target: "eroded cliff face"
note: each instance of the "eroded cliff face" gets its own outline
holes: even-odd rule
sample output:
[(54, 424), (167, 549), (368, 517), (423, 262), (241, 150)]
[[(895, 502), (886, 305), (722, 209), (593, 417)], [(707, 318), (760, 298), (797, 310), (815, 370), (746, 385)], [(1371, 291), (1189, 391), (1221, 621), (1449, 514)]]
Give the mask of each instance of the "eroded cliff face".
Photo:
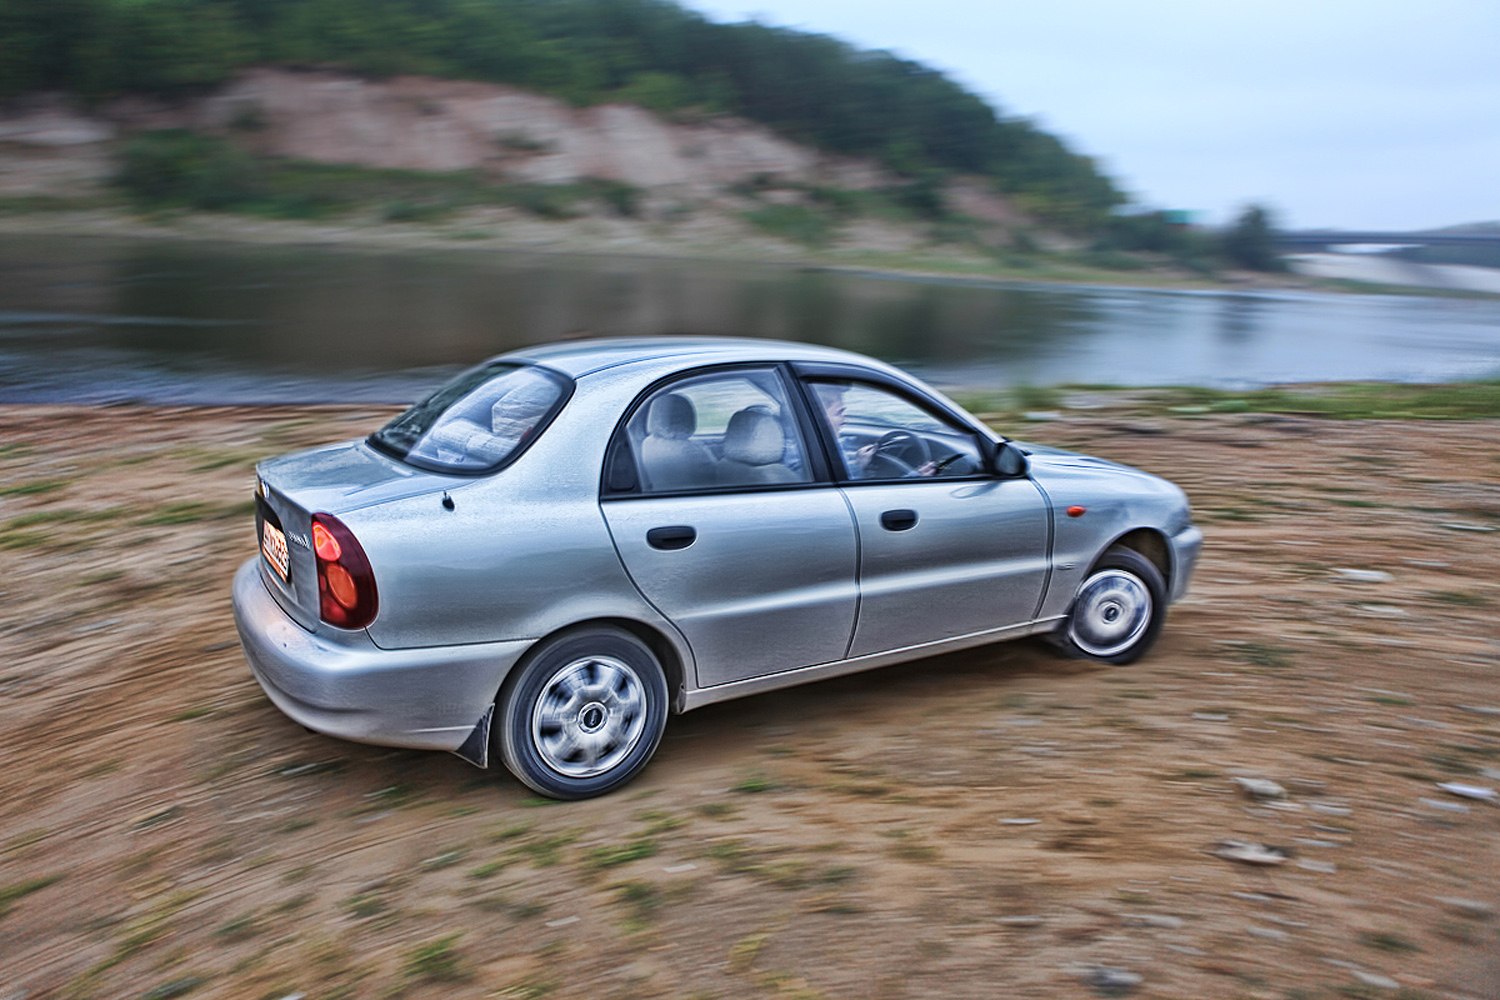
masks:
[[(416, 77), (370, 80), (339, 73), (262, 68), (248, 72), (209, 96), (171, 103), (137, 97), (118, 99), (85, 114), (62, 97), (42, 95), (0, 110), (0, 194), (65, 194), (108, 177), (110, 143), (129, 133), (146, 129), (187, 128), (229, 135), (258, 152), (322, 162), (429, 171), (479, 170), (500, 180), (555, 183), (598, 177), (627, 183), (655, 198), (709, 204), (736, 186), (766, 182), (865, 189), (897, 183), (897, 179), (868, 162), (836, 156), (788, 141), (762, 126), (728, 116), (677, 123), (631, 104), (577, 108), (557, 99), (500, 85)], [(974, 179), (953, 181), (947, 194), (954, 210), (1000, 229), (1025, 222), (1009, 203)]]
[(331, 73), (257, 70), (191, 109), (193, 127), (221, 130), (250, 122), (254, 143), (265, 152), (324, 162), (351, 162), (374, 166), (439, 171), (480, 169), (508, 179), (556, 184), (596, 176), (651, 190), (671, 186), (704, 195), (764, 173), (803, 183), (825, 183), (848, 187), (872, 186), (888, 180), (859, 161), (838, 159), (792, 143), (759, 126), (729, 118), (678, 125), (636, 106), (614, 105), (576, 108), (554, 98), (496, 85), (412, 77), (373, 82)]

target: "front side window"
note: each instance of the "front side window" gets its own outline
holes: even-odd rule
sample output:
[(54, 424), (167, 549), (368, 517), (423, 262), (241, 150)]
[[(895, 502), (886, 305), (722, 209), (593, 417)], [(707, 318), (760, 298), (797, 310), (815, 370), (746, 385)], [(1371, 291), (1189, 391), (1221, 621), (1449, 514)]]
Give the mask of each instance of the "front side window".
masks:
[(376, 432), (369, 439), (372, 446), (409, 464), (439, 472), (474, 473), (492, 471), (514, 459), (545, 427), (566, 400), (570, 387), (564, 377), (540, 368), (503, 363), (490, 363), (465, 372)]
[(681, 380), (660, 389), (643, 402), (625, 428), (627, 444), (635, 457), (641, 491), (652, 493), (797, 484), (811, 481), (804, 444), (779, 374), (770, 368), (710, 374)]
[(850, 480), (889, 480), (929, 477), (955, 477), (975, 475), (984, 469), (979, 446), (973, 432), (889, 389), (862, 382), (843, 380), (814, 380), (810, 384), (817, 407), (837, 445), (844, 476)]

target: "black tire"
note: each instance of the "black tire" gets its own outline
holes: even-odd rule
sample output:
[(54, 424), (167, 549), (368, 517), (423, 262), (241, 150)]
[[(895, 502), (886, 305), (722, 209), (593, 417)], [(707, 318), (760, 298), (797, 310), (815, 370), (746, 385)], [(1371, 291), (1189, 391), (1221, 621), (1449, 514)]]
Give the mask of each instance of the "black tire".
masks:
[(512, 673), (497, 700), (497, 717), (491, 733), (492, 749), (517, 778), (539, 794), (561, 799), (580, 799), (605, 794), (627, 783), (648, 764), (660, 741), (669, 709), (665, 674), (657, 658), (639, 638), (615, 628), (594, 627), (563, 634), (534, 649)]
[(1089, 571), (1076, 593), (1067, 618), (1051, 639), (1068, 655), (1123, 666), (1136, 661), (1150, 649), (1160, 633), (1167, 611), (1167, 595), (1165, 583), (1158, 568), (1148, 559), (1131, 549), (1116, 546), (1106, 551)]

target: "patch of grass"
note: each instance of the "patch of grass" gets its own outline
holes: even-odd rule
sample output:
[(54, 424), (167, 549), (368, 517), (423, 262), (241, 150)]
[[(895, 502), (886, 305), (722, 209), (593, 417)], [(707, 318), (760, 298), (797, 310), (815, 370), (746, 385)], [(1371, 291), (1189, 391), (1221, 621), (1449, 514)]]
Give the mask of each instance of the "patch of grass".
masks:
[(234, 942), (247, 940), (261, 933), (264, 929), (254, 912), (250, 912), (231, 919), (218, 927), (214, 933), (216, 937), (226, 942)]
[(763, 879), (786, 888), (798, 888), (810, 882), (806, 877), (809, 866), (807, 862), (789, 858), (782, 851), (756, 848), (743, 839), (733, 838), (712, 843), (703, 854), (717, 863), (722, 871), (732, 874), (743, 874)]
[(56, 492), (71, 484), (66, 480), (34, 480), (27, 482), (19, 483), (0, 487), (0, 496), (24, 496), (41, 495)]
[(939, 856), (938, 850), (932, 846), (913, 839), (898, 839), (889, 849), (892, 855), (903, 860), (921, 863), (935, 861)]
[(1197, 405), (1210, 407), (1233, 399), (1242, 404), (1244, 411), (1309, 415), (1335, 419), (1483, 419), (1500, 417), (1500, 377), (1466, 382), (1430, 385), (1378, 382), (1365, 382), (1277, 387), (1231, 393), (1209, 388), (1174, 388), (1153, 390), (1152, 401), (1164, 405)]
[(388, 904), (382, 895), (377, 891), (368, 891), (359, 893), (345, 900), (343, 907), (353, 917), (360, 920), (369, 919), (380, 915), (388, 910)]
[(1015, 409), (1023, 411), (1045, 411), (1058, 409), (1062, 403), (1063, 393), (1058, 387), (1023, 385), (1015, 386), (1008, 390), (1009, 401)]
[(743, 212), (743, 219), (767, 235), (811, 247), (823, 246), (830, 242), (836, 230), (836, 222), (831, 213), (805, 205), (783, 204), (768, 204)]
[(1413, 705), (1415, 703), (1410, 699), (1397, 696), (1380, 695), (1367, 696), (1367, 700), (1373, 703), (1388, 706), (1404, 707)]
[(1472, 769), (1468, 762), (1449, 752), (1434, 751), (1423, 756), (1426, 761), (1449, 775), (1469, 774)]
[(214, 505), (201, 502), (189, 501), (163, 505), (158, 509), (137, 519), (137, 523), (147, 526), (163, 526), (193, 523), (224, 516), (222, 509)]
[(1234, 658), (1254, 666), (1275, 669), (1282, 669), (1292, 664), (1291, 651), (1287, 648), (1265, 643), (1247, 642), (1237, 647), (1232, 654)]
[(483, 880), (491, 877), (508, 867), (511, 863), (509, 859), (498, 859), (476, 866), (467, 873), (467, 877), (474, 880)]
[(84, 585), (93, 586), (113, 582), (122, 579), (125, 575), (124, 570), (112, 569), (85, 574), (79, 579)]
[(663, 900), (663, 891), (657, 887), (643, 881), (624, 881), (611, 886), (616, 900), (627, 909), (625, 928), (629, 933), (643, 929), (653, 921)]
[(540, 868), (557, 866), (562, 859), (562, 849), (577, 840), (577, 834), (573, 832), (564, 833), (527, 842), (521, 845), (518, 850), (529, 858), (533, 866)]
[(496, 828), (488, 834), (486, 839), (494, 844), (515, 839), (523, 836), (532, 829), (532, 824), (511, 824)]
[(1427, 599), (1434, 602), (1453, 606), (1475, 608), (1488, 606), (1491, 602), (1485, 596), (1462, 591), (1442, 590), (1440, 591), (1430, 591), (1423, 595)]
[(585, 860), (589, 868), (602, 869), (615, 867), (655, 855), (657, 851), (657, 844), (652, 840), (644, 838), (623, 845), (600, 847), (589, 851)]
[(527, 900), (513, 901), (502, 893), (493, 893), (473, 900), (470, 905), (487, 912), (504, 914), (513, 920), (518, 922), (533, 918), (545, 912), (547, 908), (546, 904)]
[(733, 817), (738, 811), (739, 807), (733, 803), (723, 802), (706, 802), (694, 806), (694, 810), (700, 814), (710, 818), (723, 820)]
[(734, 943), (730, 948), (727, 956), (731, 971), (742, 972), (748, 970), (763, 947), (769, 936), (768, 932), (757, 932), (745, 936)]
[(454, 203), (439, 201), (414, 201), (402, 199), (386, 203), (380, 211), (382, 221), (396, 223), (425, 223), (437, 221), (449, 217), (458, 208)]
[(778, 790), (781, 786), (770, 778), (764, 775), (753, 775), (732, 786), (731, 791), (747, 794), (755, 794)]
[(82, 510), (74, 508), (53, 508), (27, 513), (11, 519), (6, 524), (8, 528), (27, 528), (39, 525), (55, 524), (108, 522), (119, 519), (124, 513), (123, 508), (112, 508), (94, 510)]
[(4, 917), (16, 901), (26, 896), (46, 888), (65, 877), (60, 873), (13, 884), (0, 888), (0, 917)]
[(229, 140), (182, 130), (163, 130), (138, 134), (127, 143), (114, 182), (136, 208), (152, 213), (180, 209), (219, 211), (266, 218), (316, 220), (367, 210), (389, 223), (434, 223), (466, 209), (503, 204), (546, 219), (568, 219), (583, 214), (585, 203), (594, 203), (617, 215), (634, 216), (639, 208), (640, 190), (622, 182), (591, 178), (566, 184), (496, 183), (477, 171), (435, 172), (363, 167), (257, 155)]
[(636, 815), (636, 819), (645, 824), (642, 832), (646, 836), (655, 836), (678, 829), (686, 824), (686, 819), (661, 810), (646, 810)]
[(1422, 950), (1415, 942), (1398, 934), (1387, 932), (1369, 932), (1361, 935), (1360, 941), (1367, 946), (1381, 951), (1397, 953), (1418, 952)]
[(428, 982), (452, 982), (465, 978), (456, 944), (463, 934), (455, 933), (422, 944), (409, 953), (404, 968), (409, 979)]
[(262, 456), (259, 452), (251, 454), (239, 454), (232, 452), (217, 454), (211, 454), (193, 466), (191, 471), (198, 472), (212, 471), (231, 466), (242, 466), (247, 470), (251, 469)]
[(205, 978), (197, 976), (188, 976), (164, 983), (148, 991), (142, 995), (142, 1000), (168, 1000), (188, 994), (206, 982)]

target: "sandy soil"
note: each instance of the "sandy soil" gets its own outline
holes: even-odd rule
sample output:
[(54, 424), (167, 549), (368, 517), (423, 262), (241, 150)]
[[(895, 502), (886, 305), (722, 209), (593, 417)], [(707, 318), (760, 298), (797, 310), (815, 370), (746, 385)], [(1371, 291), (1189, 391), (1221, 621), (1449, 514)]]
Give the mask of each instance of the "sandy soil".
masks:
[[(1500, 423), (1344, 423), (1247, 415), (1163, 418), (1110, 409), (1025, 429), (1025, 436), (1086, 449), (1170, 476), (1189, 490), (1208, 540), (1196, 584), (1146, 661), (1114, 670), (1056, 658), (1038, 643), (1010, 644), (708, 708), (673, 720), (656, 761), (632, 787), (602, 800), (556, 806), (453, 758), (345, 744), (304, 732), (269, 705), (241, 662), (226, 598), (232, 570), (254, 552), (249, 473), (257, 457), (365, 431), (385, 415), (372, 409), (188, 409), (0, 407), (0, 997), (908, 997), (1087, 996), (1116, 987), (1149, 997), (1497, 997), (1500, 985), (1500, 806), (1444, 793), (1439, 781), (1500, 787)], [(1226, 838), (1279, 846), (1292, 856), (1263, 868), (1214, 856)], [(1243, 795), (1235, 777), (1273, 779), (1287, 797), (1260, 803)]]

